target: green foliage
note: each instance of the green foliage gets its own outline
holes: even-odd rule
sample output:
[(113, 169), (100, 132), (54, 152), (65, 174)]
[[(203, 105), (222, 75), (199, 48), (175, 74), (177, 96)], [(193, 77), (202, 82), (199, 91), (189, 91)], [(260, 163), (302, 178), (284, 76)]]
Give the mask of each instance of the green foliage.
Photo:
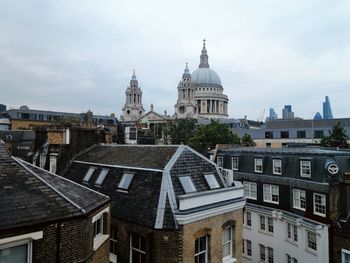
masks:
[(249, 134), (245, 134), (242, 138), (241, 141), (241, 145), (245, 147), (252, 147), (256, 146), (256, 145), (252, 138)]
[(189, 141), (189, 146), (190, 146), (202, 154), (207, 155), (208, 150), (215, 148), (216, 144), (240, 144), (240, 140), (239, 136), (232, 134), (226, 125), (218, 123), (217, 121), (211, 120), (211, 123), (207, 125), (201, 126), (196, 130), (193, 136)]
[(329, 136), (324, 136), (321, 141), (321, 146), (326, 147), (331, 147), (348, 148), (349, 144), (348, 146), (347, 140), (350, 138), (346, 135), (344, 128), (342, 127), (340, 122), (338, 122), (332, 129)]
[(168, 138), (170, 137), (171, 144), (188, 144), (190, 138), (193, 136), (195, 128), (196, 120), (194, 119), (187, 118), (185, 119), (177, 119), (174, 121), (167, 124), (164, 130), (165, 137)]

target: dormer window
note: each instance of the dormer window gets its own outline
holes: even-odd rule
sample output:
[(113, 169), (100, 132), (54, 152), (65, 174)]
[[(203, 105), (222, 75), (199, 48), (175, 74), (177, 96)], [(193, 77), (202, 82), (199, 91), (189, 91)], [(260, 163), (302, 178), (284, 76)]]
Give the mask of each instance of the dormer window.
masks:
[(101, 186), (106, 176), (109, 171), (109, 169), (102, 169), (95, 183), (95, 185), (100, 186)]
[(126, 190), (128, 190), (134, 175), (135, 174), (129, 173), (124, 173), (122, 178), (118, 186), (118, 188)]
[(83, 179), (83, 183), (84, 181), (85, 183), (89, 182), (90, 179), (93, 173), (96, 169), (96, 167), (90, 167)]
[(303, 160), (301, 161), (300, 162), (300, 176), (302, 177), (306, 177), (310, 178), (311, 176), (311, 161), (307, 161)]
[(218, 156), (217, 159), (217, 163), (218, 167), (223, 167), (223, 156)]
[(237, 157), (232, 157), (232, 170), (237, 171), (239, 170), (239, 158)]
[(220, 187), (214, 175), (215, 174), (204, 174), (204, 176), (208, 185), (209, 185), (210, 189), (220, 188)]
[(254, 172), (258, 173), (262, 173), (263, 169), (263, 159), (261, 158), (255, 158), (254, 161)]
[(273, 159), (273, 174), (277, 175), (281, 175), (282, 173), (282, 161), (279, 159)]
[(184, 191), (186, 193), (196, 192), (196, 189), (190, 177), (191, 176), (181, 176), (180, 178), (179, 176), (179, 180)]

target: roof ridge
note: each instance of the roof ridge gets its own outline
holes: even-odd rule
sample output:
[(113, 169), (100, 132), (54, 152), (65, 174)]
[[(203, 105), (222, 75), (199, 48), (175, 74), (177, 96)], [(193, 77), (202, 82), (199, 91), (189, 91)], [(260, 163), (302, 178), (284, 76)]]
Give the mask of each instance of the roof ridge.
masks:
[(11, 156), (11, 158), (21, 166), (28, 172), (33, 175), (43, 183), (46, 185), (55, 192), (72, 205), (78, 209), (84, 214), (86, 214), (86, 210), (67, 197), (62, 193), (47, 182), (41, 177), (32, 171), (21, 162), (18, 158)]
[(104, 194), (92, 189), (80, 184), (66, 178), (59, 175), (55, 174), (40, 167), (34, 165), (30, 163), (23, 160), (18, 160), (21, 162), (29, 165), (37, 169), (47, 173), (56, 177), (58, 177), (58, 178), (71, 183), (84, 189), (86, 189), (90, 191), (100, 195), (109, 199), (110, 199), (110, 197)]

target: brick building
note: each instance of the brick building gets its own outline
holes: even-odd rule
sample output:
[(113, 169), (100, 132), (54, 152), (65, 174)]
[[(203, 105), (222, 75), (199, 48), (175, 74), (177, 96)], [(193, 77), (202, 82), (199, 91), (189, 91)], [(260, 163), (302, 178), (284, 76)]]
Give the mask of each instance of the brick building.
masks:
[(108, 195), (111, 199), (111, 262), (141, 262), (158, 263), (177, 262), (188, 263), (193, 261), (202, 263), (226, 262), (224, 263), (242, 262), (242, 209), (245, 204), (243, 186), (239, 181), (228, 186), (215, 164), (185, 145), (177, 146), (108, 145), (101, 144), (87, 150), (78, 155), (74, 160), (64, 176), (76, 182)]
[(59, 262), (76, 262), (107, 263), (109, 254), (109, 209), (109, 197), (41, 169), (21, 160), (11, 156), (1, 141), (0, 143), (0, 262), (32, 263)]
[(350, 169), (350, 152), (313, 147), (293, 147), (291, 148), (235, 148), (218, 150), (216, 154), (216, 163), (234, 180), (240, 181), (244, 184), (247, 203), (245, 208), (243, 232), (244, 244), (244, 262), (292, 262), (343, 263), (341, 257), (350, 259), (349, 225), (350, 199), (349, 175)]

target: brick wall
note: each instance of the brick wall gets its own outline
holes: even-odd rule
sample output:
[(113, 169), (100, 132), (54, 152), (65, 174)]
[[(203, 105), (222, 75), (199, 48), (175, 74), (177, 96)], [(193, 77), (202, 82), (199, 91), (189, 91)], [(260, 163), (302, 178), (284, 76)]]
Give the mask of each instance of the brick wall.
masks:
[(65, 131), (63, 130), (49, 130), (48, 133), (48, 143), (51, 144), (64, 144), (64, 135)]
[(113, 218), (111, 223), (116, 226), (117, 230), (117, 242), (118, 240), (117, 250), (118, 262), (129, 262), (130, 252), (130, 234), (135, 233), (142, 236), (146, 238), (146, 263), (173, 263), (177, 262), (178, 254), (178, 243), (179, 238), (178, 231), (174, 230), (155, 230), (152, 228)]
[(223, 227), (230, 221), (234, 223), (234, 229), (233, 238), (236, 242), (233, 242), (233, 251), (238, 263), (242, 263), (242, 216), (243, 210), (241, 209), (236, 211), (227, 213), (209, 218), (185, 225), (179, 227), (182, 237), (179, 253), (180, 258), (179, 262), (184, 263), (193, 263), (195, 252), (195, 240), (199, 237), (207, 234), (210, 236), (209, 241), (209, 263), (222, 262), (222, 243)]
[(92, 216), (102, 209), (100, 209), (87, 217), (80, 217), (62, 222), (50, 224), (24, 227), (19, 229), (13, 229), (6, 232), (0, 232), (0, 238), (15, 236), (38, 231), (43, 231), (43, 238), (38, 240), (33, 241), (33, 262), (38, 263), (65, 262), (80, 262), (99, 263), (109, 263), (109, 239), (104, 243), (95, 251), (93, 251), (93, 231)]

